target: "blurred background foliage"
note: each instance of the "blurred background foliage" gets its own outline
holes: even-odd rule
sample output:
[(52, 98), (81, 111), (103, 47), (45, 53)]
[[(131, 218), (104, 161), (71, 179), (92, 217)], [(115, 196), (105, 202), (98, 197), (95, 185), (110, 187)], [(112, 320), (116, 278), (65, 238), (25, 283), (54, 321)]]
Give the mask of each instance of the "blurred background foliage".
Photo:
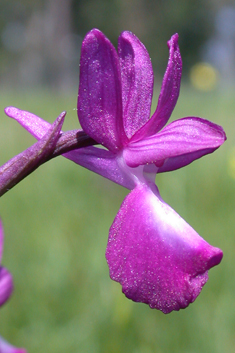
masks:
[[(5, 228), (5, 242), (3, 263), (13, 274), (15, 285), (13, 296), (0, 311), (0, 334), (14, 344), (26, 347), (29, 352), (72, 353), (119, 353), (123, 352), (144, 353), (172, 352), (177, 353), (232, 353), (235, 345), (235, 308), (234, 303), (235, 279), (235, 268), (234, 263), (235, 241), (234, 233), (235, 219), (234, 199), (235, 191), (235, 133), (234, 116), (235, 106), (234, 93), (230, 91), (223, 95), (216, 91), (205, 94), (183, 85), (179, 101), (173, 114), (174, 119), (189, 115), (198, 115), (224, 125), (229, 140), (218, 150), (186, 167), (174, 172), (157, 175), (156, 182), (163, 198), (170, 205), (202, 236), (210, 243), (222, 249), (225, 254), (221, 264), (209, 271), (209, 280), (194, 303), (184, 310), (166, 315), (143, 304), (133, 303), (122, 294), (120, 285), (110, 280), (105, 254), (109, 228), (126, 194), (127, 190), (61, 157), (45, 164), (0, 199), (0, 214)], [(64, 130), (77, 127), (76, 104), (76, 94), (53, 93), (46, 89), (40, 91), (9, 93), (1, 92), (0, 99), (1, 106), (12, 104), (19, 106), (23, 104), (31, 111), (51, 122), (64, 108), (68, 111)], [(34, 139), (11, 119), (3, 116), (0, 120), (1, 164), (33, 143)], [(155, 95), (153, 106), (157, 103)]]
[[(15, 290), (11, 300), (0, 310), (0, 334), (15, 345), (26, 347), (28, 352), (69, 353), (119, 353), (123, 352), (144, 353), (230, 353), (234, 351), (235, 341), (235, 308), (234, 304), (235, 276), (234, 256), (235, 248), (234, 228), (235, 224), (234, 198), (235, 194), (235, 130), (234, 117), (235, 37), (234, 2), (218, 0), (195, 1), (177, 0), (154, 1), (146, 0), (96, 0), (81, 1), (75, 0), (22, 1), (2, 0), (0, 6), (0, 103), (2, 108), (11, 105), (31, 111), (52, 123), (62, 110), (68, 111), (63, 130), (78, 128), (76, 109), (80, 48), (83, 36), (92, 28), (97, 27), (103, 31), (116, 46), (120, 31), (132, 30), (148, 48), (155, 71), (155, 93), (153, 105), (155, 110), (160, 83), (168, 60), (167, 41), (173, 33), (178, 32), (183, 62), (183, 83), (179, 100), (172, 118), (176, 119), (186, 116), (200, 116), (222, 125), (227, 133), (228, 141), (217, 151), (178, 171), (157, 176), (156, 181), (164, 200), (168, 203), (211, 244), (224, 250), (224, 258), (221, 264), (210, 271), (208, 282), (195, 302), (185, 310), (165, 315), (142, 304), (133, 303), (122, 294), (120, 285), (110, 280), (105, 257), (105, 251), (109, 228), (124, 198), (128, 191), (60, 157), (44, 165), (0, 199), (0, 214), (5, 228), (5, 243), (3, 263), (14, 274)], [(0, 122), (0, 134), (1, 164), (34, 143), (34, 139), (12, 120), (2, 115)]]
[(199, 61), (206, 61), (219, 71), (221, 82), (233, 84), (234, 80), (234, 72), (231, 77), (231, 71), (234, 71), (235, 53), (235, 8), (233, 0), (120, 0), (37, 0), (33, 1), (25, 0), (2, 0), (0, 6), (0, 85), (6, 87), (29, 87), (43, 85), (47, 85), (65, 90), (77, 85), (79, 56), (82, 39), (89, 30), (96, 27), (103, 31), (116, 46), (118, 35), (124, 30), (129, 30), (135, 33), (146, 46), (149, 51), (156, 74), (156, 83), (159, 83), (166, 66), (166, 62), (168, 54), (166, 43), (174, 33), (178, 32), (180, 37), (179, 41), (184, 64), (184, 77), (186, 81), (190, 69)]

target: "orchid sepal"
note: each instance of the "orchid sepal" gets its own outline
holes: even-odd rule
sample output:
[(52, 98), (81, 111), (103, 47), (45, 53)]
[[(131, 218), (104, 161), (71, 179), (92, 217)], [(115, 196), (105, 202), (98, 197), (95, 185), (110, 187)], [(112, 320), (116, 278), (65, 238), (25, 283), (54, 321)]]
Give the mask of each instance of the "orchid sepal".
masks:
[(80, 67), (80, 79), (78, 101), (78, 112), (80, 124), (85, 132), (95, 140), (113, 152), (119, 150), (125, 143), (127, 139), (122, 124), (122, 107), (121, 84), (121, 76), (117, 53), (114, 47), (107, 37), (102, 32), (97, 29), (93, 29), (84, 38), (81, 50)]
[(169, 124), (160, 131), (154, 135), (149, 136), (141, 140), (129, 144), (124, 150), (123, 155), (128, 166), (133, 167), (153, 163), (161, 167), (167, 159), (170, 164), (169, 159), (174, 159), (179, 158), (180, 161), (182, 156), (186, 155), (191, 162), (196, 158), (197, 154), (201, 156), (210, 153), (216, 149), (226, 140), (226, 136), (222, 128), (218, 125), (204, 119), (193, 117), (178, 119)]

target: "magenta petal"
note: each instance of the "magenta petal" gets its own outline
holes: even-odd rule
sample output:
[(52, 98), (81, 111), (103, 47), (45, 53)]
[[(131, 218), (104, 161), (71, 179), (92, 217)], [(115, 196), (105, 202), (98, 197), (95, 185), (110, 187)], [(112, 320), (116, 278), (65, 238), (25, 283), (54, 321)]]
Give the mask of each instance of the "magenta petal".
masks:
[(78, 102), (78, 114), (79, 120), (84, 131), (91, 137), (99, 143), (103, 145), (113, 152), (121, 148), (126, 139), (122, 123), (122, 108), (121, 85), (121, 78), (118, 55), (112, 44), (104, 34), (97, 29), (93, 29), (86, 36), (82, 44), (80, 64), (80, 78)]
[(145, 184), (140, 184), (126, 197), (110, 229), (109, 238), (107, 247), (106, 256), (110, 271), (110, 277), (121, 284), (123, 292), (126, 296), (134, 301), (148, 304), (152, 308), (158, 309), (166, 313), (186, 307), (197, 298), (208, 278), (208, 270), (212, 267), (219, 264), (222, 258), (222, 251), (211, 246), (196, 233), (177, 213), (161, 200), (157, 189), (153, 184), (154, 192)]
[(158, 168), (157, 172), (158, 174), (160, 173), (172, 171), (179, 169), (186, 166), (196, 160), (202, 157), (207, 154), (214, 152), (216, 148), (207, 148), (198, 151), (180, 155), (181, 156), (171, 157), (165, 160), (164, 162), (162, 161), (163, 164)]
[(7, 342), (1, 337), (0, 338), (0, 353), (27, 353), (27, 351), (25, 349), (21, 348), (17, 348), (11, 345)]
[(169, 164), (171, 163), (172, 170), (179, 168), (190, 163), (195, 159), (199, 158), (204, 155), (212, 152), (220, 146), (227, 139), (222, 127), (201, 118), (190, 117), (175, 121), (168, 125), (158, 133), (139, 141), (132, 143), (130, 143), (123, 153), (127, 165), (134, 167), (148, 163), (154, 163), (158, 166), (161, 166), (165, 160), (168, 165), (169, 170), (171, 170)]
[(156, 133), (166, 124), (169, 119), (176, 104), (179, 95), (182, 70), (182, 61), (178, 44), (178, 34), (174, 34), (168, 42), (169, 52), (169, 58), (168, 63), (165, 74), (163, 80), (161, 90), (159, 97), (157, 108), (155, 112), (152, 116), (150, 120), (133, 136), (133, 141), (138, 140)]
[(136, 131), (137, 131), (149, 120), (150, 116), (151, 104), (153, 88), (153, 71), (151, 61), (148, 53), (145, 47), (135, 35), (130, 32), (125, 31), (119, 36), (118, 51), (121, 69), (122, 89), (123, 117), (123, 123), (126, 134), (128, 138), (131, 138)]
[(5, 268), (0, 266), (0, 306), (2, 305), (8, 300), (12, 293), (13, 289), (13, 280), (11, 275), (9, 271)]
[(111, 152), (104, 149), (99, 148), (91, 146), (93, 147), (87, 147), (78, 149), (64, 154), (64, 158), (65, 157), (82, 166), (108, 179), (129, 189), (133, 189), (135, 186), (133, 178), (128, 177), (128, 174), (123, 171), (119, 166), (116, 157), (116, 155)]

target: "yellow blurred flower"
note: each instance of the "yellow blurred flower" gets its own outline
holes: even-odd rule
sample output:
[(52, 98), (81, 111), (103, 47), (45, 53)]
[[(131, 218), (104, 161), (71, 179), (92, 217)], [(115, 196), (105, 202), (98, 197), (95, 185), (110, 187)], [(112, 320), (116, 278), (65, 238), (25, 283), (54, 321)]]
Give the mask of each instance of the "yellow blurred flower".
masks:
[(230, 152), (228, 158), (228, 173), (234, 180), (235, 178), (235, 147), (233, 147)]
[(196, 89), (204, 91), (208, 91), (212, 90), (217, 86), (219, 79), (219, 74), (217, 70), (211, 65), (207, 63), (197, 63), (191, 68), (190, 73), (190, 81), (191, 83)]

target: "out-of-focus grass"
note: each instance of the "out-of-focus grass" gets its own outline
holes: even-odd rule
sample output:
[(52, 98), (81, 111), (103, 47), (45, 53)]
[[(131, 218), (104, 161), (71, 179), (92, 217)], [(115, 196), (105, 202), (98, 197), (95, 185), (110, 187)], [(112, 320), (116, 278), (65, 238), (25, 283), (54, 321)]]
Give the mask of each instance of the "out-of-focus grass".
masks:
[[(235, 238), (234, 234), (235, 218), (235, 180), (230, 176), (233, 163), (235, 140), (235, 101), (233, 92), (218, 92), (202, 94), (183, 87), (179, 101), (173, 115), (174, 119), (186, 116), (201, 116), (224, 126), (229, 140), (218, 151), (178, 171), (157, 176), (156, 180), (163, 198), (210, 243), (224, 250), (224, 258), (221, 264), (210, 271), (208, 282), (195, 302), (186, 309), (165, 315), (142, 304), (133, 303), (122, 294), (120, 284), (110, 281), (104, 253), (109, 229), (123, 199), (128, 191), (60, 157), (43, 166), (0, 199), (0, 212), (5, 231), (5, 245), (3, 263), (14, 274), (15, 292), (11, 299), (0, 311), (0, 334), (16, 345), (26, 347), (29, 352), (69, 353), (117, 353), (121, 352), (150, 353), (174, 352), (185, 353), (230, 353), (234, 351), (235, 341), (235, 307), (234, 303), (235, 283)], [(65, 124), (65, 130), (77, 127), (76, 106), (76, 95), (59, 96), (50, 91), (33, 93), (17, 92), (1, 92), (0, 98), (1, 106), (14, 105), (33, 112), (52, 122), (63, 109), (68, 111)], [(33, 139), (15, 122), (2, 114), (0, 121), (0, 136), (1, 164), (33, 143)]]

